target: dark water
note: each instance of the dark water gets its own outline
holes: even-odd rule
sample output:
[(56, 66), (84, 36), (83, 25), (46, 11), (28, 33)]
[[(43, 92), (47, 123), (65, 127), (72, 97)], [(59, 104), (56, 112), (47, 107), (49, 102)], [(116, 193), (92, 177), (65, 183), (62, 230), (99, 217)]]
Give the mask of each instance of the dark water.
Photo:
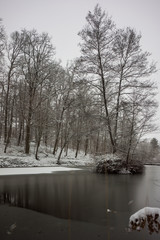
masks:
[(147, 206), (160, 208), (160, 167), (154, 166), (145, 166), (145, 174), (132, 176), (128, 175), (100, 175), (88, 170), (65, 172), (60, 172), (52, 174), (28, 175), (0, 176), (0, 204), (8, 204), (34, 210), (61, 218), (92, 223), (103, 226), (107, 226), (110, 232), (110, 239), (117, 239), (121, 234), (121, 239), (160, 239), (160, 234), (154, 233), (150, 236), (147, 231), (135, 232), (128, 233), (127, 230), (129, 218), (131, 215), (140, 209)]

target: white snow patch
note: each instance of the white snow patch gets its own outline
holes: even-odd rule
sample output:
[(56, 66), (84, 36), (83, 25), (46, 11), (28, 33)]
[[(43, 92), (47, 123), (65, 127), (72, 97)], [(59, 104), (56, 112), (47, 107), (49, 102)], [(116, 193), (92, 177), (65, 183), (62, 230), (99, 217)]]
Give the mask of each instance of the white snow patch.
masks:
[(56, 167), (36, 167), (34, 168), (0, 168), (0, 176), (5, 175), (17, 175), (34, 174), (47, 174), (55, 172), (66, 171), (82, 170), (78, 168)]
[(131, 172), (125, 168), (122, 168), (119, 173), (120, 174), (131, 174)]
[(115, 163), (122, 160), (120, 158), (118, 155), (114, 154), (105, 154), (103, 155), (97, 155), (94, 157), (97, 163), (98, 162), (100, 161), (103, 162), (109, 161), (113, 163), (115, 162)]

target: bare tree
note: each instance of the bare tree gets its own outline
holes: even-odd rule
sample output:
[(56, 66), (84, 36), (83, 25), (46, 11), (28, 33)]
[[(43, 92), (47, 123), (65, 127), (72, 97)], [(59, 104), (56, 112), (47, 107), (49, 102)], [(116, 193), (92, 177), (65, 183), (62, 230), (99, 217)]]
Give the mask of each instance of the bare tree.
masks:
[(151, 55), (147, 52), (143, 52), (141, 48), (140, 43), (141, 35), (136, 34), (135, 30), (128, 28), (125, 30), (118, 30), (114, 39), (113, 47), (113, 51), (115, 55), (115, 59), (111, 68), (112, 72), (112, 76), (114, 80), (115, 90), (116, 90), (115, 95), (116, 99), (115, 108), (115, 113), (114, 136), (114, 141), (115, 147), (117, 144), (117, 133), (119, 117), (119, 113), (121, 109), (121, 100), (126, 99), (127, 91), (131, 88), (135, 88), (146, 89), (148, 92), (148, 87), (152, 93), (153, 89), (153, 84), (146, 79), (151, 76), (156, 70), (155, 64), (153, 63), (149, 64), (148, 57)]
[(53, 130), (54, 126), (53, 121), (55, 111), (55, 100), (57, 96), (57, 87), (56, 89), (57, 82), (62, 75), (60, 74), (62, 70), (59, 64), (55, 62), (54, 61), (51, 65), (50, 71), (50, 75), (48, 76), (47, 81), (43, 82), (39, 88), (35, 97), (35, 102), (37, 103), (34, 108), (35, 108), (33, 120), (33, 126), (35, 131), (36, 149), (35, 157), (38, 161), (38, 151), (43, 135), (44, 135), (45, 140), (45, 144), (47, 147), (47, 142), (49, 135), (49, 130)]
[(8, 63), (9, 61), (8, 68), (6, 74), (6, 84), (5, 105), (4, 122), (4, 142), (6, 142), (7, 135), (7, 131), (8, 125), (7, 127), (8, 121), (8, 113), (9, 103), (10, 91), (11, 85), (14, 85), (14, 81), (17, 69), (16, 71), (16, 69), (18, 66), (18, 59), (21, 53), (22, 41), (20, 38), (20, 34), (18, 32), (14, 32), (11, 36), (11, 40), (7, 47)]
[(10, 114), (9, 125), (7, 133), (6, 140), (5, 144), (4, 153), (6, 153), (8, 145), (9, 145), (12, 132), (13, 119), (13, 115), (14, 107), (15, 98), (13, 97), (12, 101), (11, 110)]
[[(151, 124), (153, 118), (155, 114), (155, 111), (157, 107), (157, 103), (154, 99), (154, 95), (155, 95), (153, 86), (152, 85), (148, 86), (148, 90), (146, 86), (146, 88), (132, 88), (132, 92), (128, 92), (128, 98), (126, 95), (126, 101), (122, 103), (121, 110), (123, 109), (123, 114), (119, 119), (119, 123), (120, 123), (118, 130), (118, 141), (120, 138), (119, 145), (119, 150), (125, 153), (126, 157), (126, 164), (128, 164), (130, 159), (131, 161), (134, 157), (135, 151), (140, 140), (148, 131), (151, 131), (155, 128)], [(123, 128), (121, 130), (120, 124)]]
[[(82, 71), (86, 73), (93, 88), (97, 88), (99, 92), (99, 96), (103, 99), (103, 106), (104, 106), (106, 122), (113, 154), (116, 152), (118, 147), (119, 123), (120, 112), (122, 111), (122, 102), (128, 101), (128, 97), (133, 89), (138, 89), (138, 92), (142, 91), (147, 94), (149, 89), (151, 95), (154, 90), (154, 82), (148, 79), (156, 71), (156, 67), (154, 63), (149, 63), (149, 59), (150, 54), (147, 52), (143, 52), (140, 45), (141, 36), (136, 33), (134, 29), (128, 28), (124, 30), (120, 29), (116, 31), (113, 21), (107, 16), (105, 12), (102, 12), (101, 8), (97, 5), (94, 10), (93, 15), (90, 11), (86, 18), (87, 24), (79, 34), (81, 37), (82, 41), (80, 45), (82, 54), (80, 60), (82, 67)], [(134, 132), (136, 126), (132, 125)]]
[(6, 40), (6, 36), (3, 24), (2, 23), (2, 19), (0, 19), (0, 72), (2, 68), (3, 59), (5, 51)]
[[(109, 97), (108, 95), (109, 91), (107, 91), (110, 82), (110, 78), (109, 73), (110, 67), (109, 65), (112, 60), (111, 44), (114, 38), (113, 34), (114, 24), (111, 19), (107, 16), (105, 12), (102, 12), (101, 8), (97, 5), (94, 10), (94, 13), (89, 12), (86, 18), (87, 22), (86, 26), (79, 34), (82, 39), (82, 43), (80, 44), (82, 53), (81, 62), (85, 64), (85, 68), (83, 68), (86, 73), (91, 75), (95, 83), (95, 87), (99, 80), (101, 82), (97, 86), (103, 98), (104, 110), (105, 108), (106, 121), (109, 134), (113, 152), (117, 151), (116, 150), (114, 142), (113, 134), (111, 126), (111, 122), (109, 110)], [(98, 77), (94, 77), (94, 75), (97, 76)]]
[(28, 154), (30, 149), (30, 145), (31, 125), (32, 117), (34, 110), (34, 101), (36, 94), (36, 92), (42, 84), (45, 84), (50, 74), (51, 61), (52, 61), (54, 54), (54, 49), (51, 43), (49, 36), (45, 33), (39, 34), (34, 30), (30, 31), (24, 30), (21, 33), (21, 38), (23, 39), (22, 54), (23, 54), (20, 60), (21, 60), (21, 73), (24, 78), (27, 88), (28, 102), (26, 118), (26, 128), (25, 149), (25, 153)]

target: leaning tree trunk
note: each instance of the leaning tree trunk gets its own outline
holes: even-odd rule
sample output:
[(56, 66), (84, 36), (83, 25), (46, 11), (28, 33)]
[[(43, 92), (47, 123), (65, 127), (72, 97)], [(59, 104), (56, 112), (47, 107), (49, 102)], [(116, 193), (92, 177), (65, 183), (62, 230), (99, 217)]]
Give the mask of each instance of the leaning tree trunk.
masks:
[(62, 153), (67, 143), (66, 140), (61, 148), (57, 161), (57, 163), (55, 164), (61, 165), (61, 162), (60, 161)]
[(39, 138), (37, 142), (35, 155), (35, 159), (38, 160), (39, 160), (38, 153), (39, 148), (41, 140), (41, 138)]
[(104, 75), (102, 62), (100, 50), (99, 43), (98, 41), (98, 54), (99, 62), (100, 74), (102, 86), (102, 90), (103, 98), (104, 105), (106, 117), (108, 130), (109, 134), (112, 147), (112, 152), (115, 153), (116, 151), (116, 147), (114, 141), (111, 127), (111, 123), (107, 103), (106, 95), (105, 80)]

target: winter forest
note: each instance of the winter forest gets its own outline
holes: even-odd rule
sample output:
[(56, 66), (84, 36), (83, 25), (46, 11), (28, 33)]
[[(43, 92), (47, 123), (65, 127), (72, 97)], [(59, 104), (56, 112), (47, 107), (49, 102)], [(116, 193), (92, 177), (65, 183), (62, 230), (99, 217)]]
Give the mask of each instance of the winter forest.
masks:
[[(75, 153), (75, 159), (81, 149), (86, 156), (89, 153), (95, 154), (114, 153), (118, 153), (123, 154), (127, 162), (133, 159), (144, 159), (146, 156), (152, 158), (154, 153), (150, 150), (151, 144), (141, 140), (145, 134), (154, 130), (156, 126), (152, 123), (157, 107), (157, 102), (155, 101), (156, 91), (156, 85), (154, 81), (154, 74), (156, 71), (156, 64), (150, 61), (150, 53), (143, 51), (141, 44), (141, 35), (129, 27), (122, 29), (118, 29), (112, 18), (97, 5), (92, 12), (88, 12), (86, 19), (86, 24), (79, 32), (79, 47), (81, 52), (81, 56), (68, 63), (65, 69), (56, 58), (56, 47), (47, 33), (38, 33), (36, 29), (30, 30), (24, 29), (20, 31), (15, 31), (8, 37), (3, 24), (3, 20), (0, 21), (0, 137), (4, 152), (6, 153), (10, 145), (18, 146), (22, 146), (25, 154), (30, 154), (30, 149), (31, 143), (35, 143), (35, 157), (38, 161), (38, 152), (41, 144), (52, 150), (54, 156), (58, 148), (60, 149), (59, 160), (63, 151), (67, 153), (68, 149), (73, 149)], [(158, 145), (153, 143), (153, 148)]]

